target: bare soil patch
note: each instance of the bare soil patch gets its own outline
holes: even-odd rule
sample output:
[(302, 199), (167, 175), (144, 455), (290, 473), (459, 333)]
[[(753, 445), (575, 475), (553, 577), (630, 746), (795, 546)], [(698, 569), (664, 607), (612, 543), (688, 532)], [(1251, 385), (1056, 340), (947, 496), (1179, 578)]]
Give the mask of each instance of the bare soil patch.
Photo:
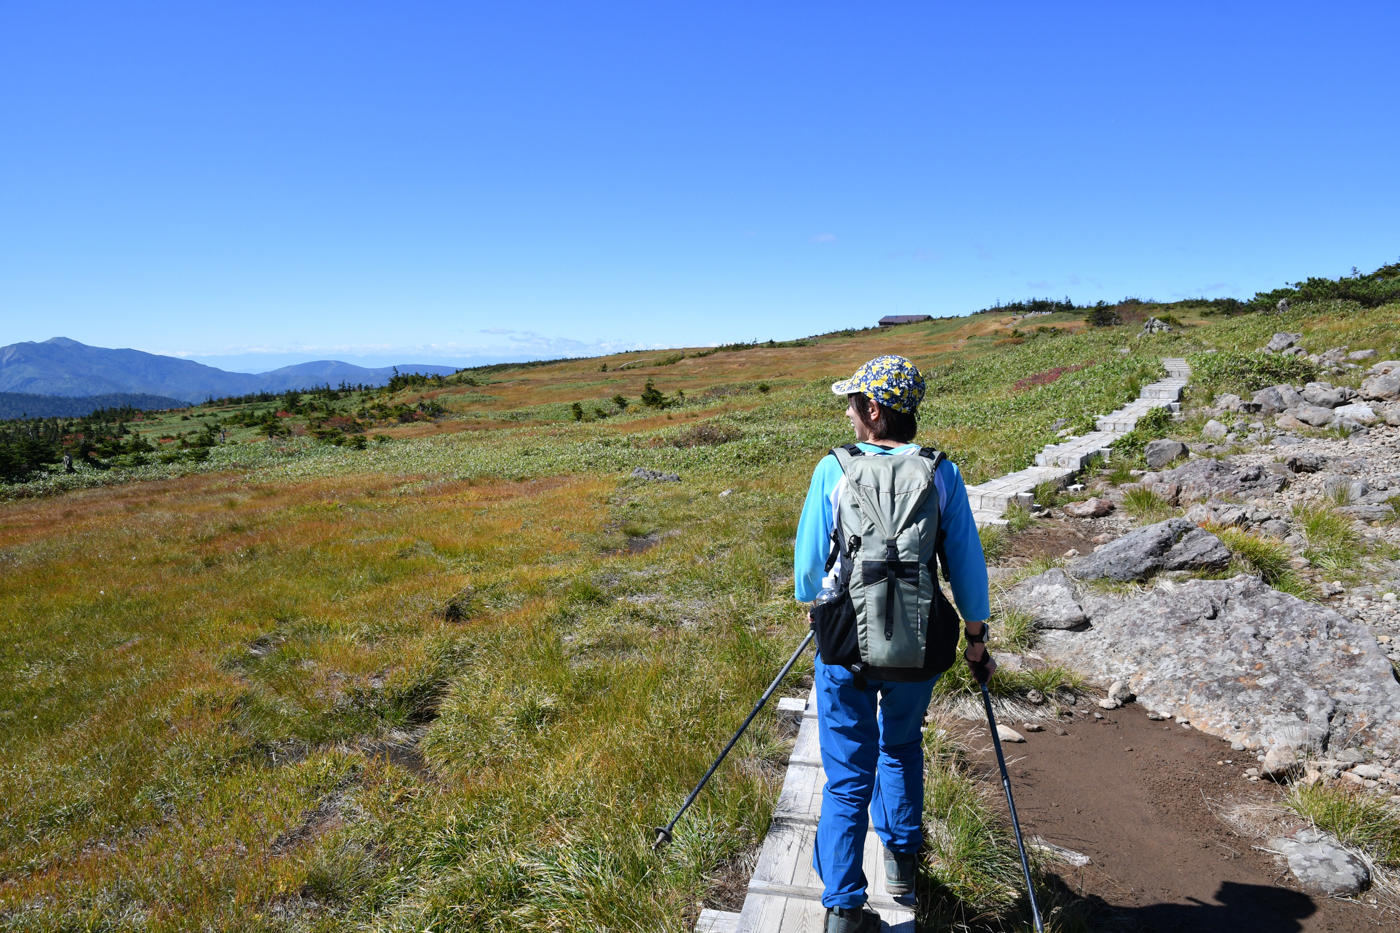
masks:
[[(1272, 855), (1253, 848), (1257, 840), (1240, 835), (1215, 814), (1243, 805), (1274, 803), (1282, 794), (1273, 784), (1248, 782), (1241, 773), (1256, 762), (1251, 752), (1232, 752), (1229, 744), (1191, 728), (1147, 719), (1145, 711), (1132, 704), (1094, 719), (1092, 711), (1060, 720), (1066, 735), (1058, 735), (1052, 725), (1043, 732), (1026, 734), (1026, 743), (1004, 745), (1023, 832), (1090, 856), (1093, 863), (1079, 870), (1064, 865), (1060, 877), (1070, 889), (1102, 903), (1107, 927), (1127, 930), (1244, 933), (1248, 931), (1369, 931), (1400, 928), (1400, 918), (1390, 911), (1355, 901), (1310, 897), (1302, 893)], [(978, 761), (994, 784), (1000, 783), (989, 738), (983, 725), (974, 733), (973, 746), (982, 750)]]
[(1091, 553), (1095, 546), (1092, 539), (1104, 530), (1095, 526), (1099, 523), (1077, 520), (1054, 519), (1037, 521), (1019, 533), (1009, 536), (1001, 563), (1018, 559), (1022, 563), (1038, 557), (1061, 558), (1068, 549), (1076, 549), (1082, 554)]

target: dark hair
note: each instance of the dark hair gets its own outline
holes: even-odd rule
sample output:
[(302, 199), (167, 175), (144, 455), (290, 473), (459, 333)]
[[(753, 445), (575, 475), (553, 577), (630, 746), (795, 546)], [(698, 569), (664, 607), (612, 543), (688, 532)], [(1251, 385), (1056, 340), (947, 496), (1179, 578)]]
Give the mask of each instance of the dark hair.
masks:
[(872, 440), (891, 440), (903, 443), (911, 442), (917, 433), (917, 418), (915, 413), (902, 413), (877, 402), (880, 414), (878, 425), (869, 420), (867, 403), (871, 400), (863, 392), (850, 393), (849, 398), (855, 401), (855, 409), (857, 416), (870, 433)]

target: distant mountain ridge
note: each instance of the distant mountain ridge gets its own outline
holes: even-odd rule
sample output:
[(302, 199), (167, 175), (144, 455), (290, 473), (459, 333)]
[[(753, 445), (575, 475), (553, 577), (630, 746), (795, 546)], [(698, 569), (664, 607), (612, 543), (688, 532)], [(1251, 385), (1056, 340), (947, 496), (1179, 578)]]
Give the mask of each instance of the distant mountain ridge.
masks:
[(341, 383), (375, 385), (385, 384), (394, 371), (433, 374), (455, 373), (456, 367), (406, 363), (395, 367), (366, 368), (338, 361), (315, 361), (283, 367), (267, 373), (253, 374), (230, 372), (191, 361), (134, 350), (93, 347), (60, 336), (41, 342), (24, 342), (0, 347), (0, 392), (53, 396), (80, 397), (114, 394), (147, 394), (199, 403), (211, 396), (222, 397), (309, 388), (316, 385)]

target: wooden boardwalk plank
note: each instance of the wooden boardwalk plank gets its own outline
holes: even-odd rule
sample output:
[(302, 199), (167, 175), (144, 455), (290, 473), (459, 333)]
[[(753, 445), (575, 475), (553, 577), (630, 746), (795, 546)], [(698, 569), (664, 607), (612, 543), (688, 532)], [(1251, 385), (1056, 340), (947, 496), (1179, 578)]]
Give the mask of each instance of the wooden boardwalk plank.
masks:
[[(804, 714), (779, 799), (757, 863), (750, 880), (745, 902), (734, 927), (736, 933), (820, 933), (826, 913), (821, 905), (822, 883), (811, 864), (826, 775), (820, 765), (820, 739), (811, 696), (801, 708), (791, 701), (783, 707), (785, 712)], [(892, 899), (884, 886), (882, 844), (871, 828), (864, 843), (863, 868), (867, 878), (870, 907), (881, 914), (885, 929), (913, 933), (913, 909)]]

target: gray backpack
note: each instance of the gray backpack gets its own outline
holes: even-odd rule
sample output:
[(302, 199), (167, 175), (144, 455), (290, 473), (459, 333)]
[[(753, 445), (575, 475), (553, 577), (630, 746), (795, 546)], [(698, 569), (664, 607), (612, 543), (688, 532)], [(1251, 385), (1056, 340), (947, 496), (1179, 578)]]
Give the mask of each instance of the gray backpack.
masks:
[(939, 502), (934, 475), (945, 456), (932, 448), (921, 448), (918, 454), (866, 456), (854, 443), (831, 450), (845, 473), (846, 489), (840, 501), (827, 571), (841, 558), (843, 564), (836, 596), (819, 604), (811, 613), (822, 662), (844, 666), (865, 679), (880, 681), (923, 681), (949, 669), (955, 657), (959, 619), (937, 583), (937, 560), (942, 551)]

